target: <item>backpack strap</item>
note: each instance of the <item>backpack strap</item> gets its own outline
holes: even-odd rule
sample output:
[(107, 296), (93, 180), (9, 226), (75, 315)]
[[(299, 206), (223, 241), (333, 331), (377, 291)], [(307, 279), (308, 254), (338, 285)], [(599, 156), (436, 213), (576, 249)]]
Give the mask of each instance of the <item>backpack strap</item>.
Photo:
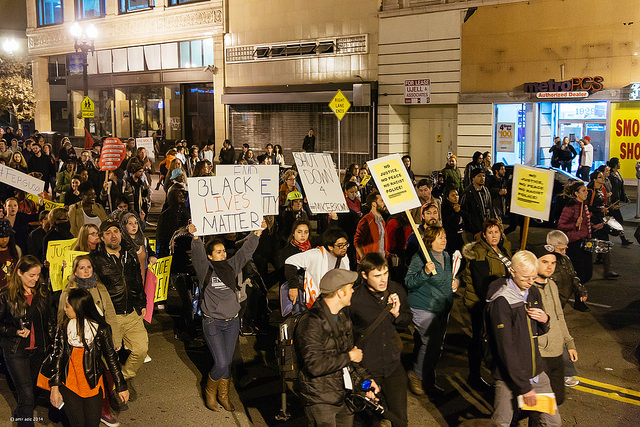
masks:
[[(380, 312), (374, 321), (365, 329), (361, 335), (360, 340), (361, 342), (366, 340), (372, 333), (382, 322), (390, 311), (393, 305), (389, 304), (386, 304), (384, 309)], [(387, 289), (384, 295), (385, 302), (388, 298), (389, 293)]]

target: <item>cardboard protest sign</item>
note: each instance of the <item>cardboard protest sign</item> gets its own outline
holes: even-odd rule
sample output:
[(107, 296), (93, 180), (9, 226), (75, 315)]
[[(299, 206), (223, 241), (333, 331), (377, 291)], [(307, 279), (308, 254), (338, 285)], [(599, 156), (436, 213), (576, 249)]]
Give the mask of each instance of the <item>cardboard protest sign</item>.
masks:
[(53, 202), (53, 201), (42, 198), (32, 194), (28, 194), (27, 193), (26, 198), (33, 201), (36, 205), (40, 205), (41, 201), (43, 202), (44, 206), (44, 210), (50, 211), (51, 210), (58, 207), (65, 207), (64, 203)]
[(146, 279), (145, 277), (144, 287), (146, 299), (146, 312), (144, 320), (151, 324), (152, 319), (153, 311), (158, 280), (153, 271), (149, 268), (146, 273)]
[(0, 181), (14, 188), (25, 191), (26, 193), (35, 194), (41, 194), (44, 190), (45, 182), (5, 165), (0, 165)]
[(48, 241), (46, 260), (49, 262), (50, 278), (53, 292), (61, 290), (66, 286), (63, 273), (63, 260), (65, 260), (65, 256), (70, 249), (75, 243), (77, 239), (73, 238), (74, 239), (62, 240)]
[(262, 197), (260, 193), (260, 180), (258, 175), (233, 175), (235, 176), (195, 177), (187, 179), (192, 222), (197, 228), (196, 236), (201, 236), (260, 230), (263, 218), (262, 207)]
[(104, 142), (101, 150), (99, 162), (100, 171), (109, 171), (116, 170), (120, 165), (124, 159), (126, 154), (126, 146), (117, 138), (107, 138)]
[(263, 204), (263, 215), (279, 215), (279, 165), (216, 165), (216, 176), (246, 175), (258, 174), (260, 181), (259, 186)]
[(154, 302), (163, 301), (167, 299), (170, 272), (172, 260), (172, 256), (168, 256), (163, 258), (158, 259), (156, 263), (148, 269), (154, 274), (157, 279), (157, 284), (155, 290)]
[(147, 157), (149, 157), (152, 162), (155, 161), (155, 155), (153, 137), (145, 137), (141, 138), (136, 138), (135, 140), (137, 149), (138, 148), (145, 148)]
[(390, 214), (394, 214), (421, 206), (420, 202), (414, 187), (399, 154), (394, 154), (366, 162)]
[(149, 239), (148, 242), (149, 242), (149, 246), (152, 250), (155, 255), (156, 251), (156, 239)]
[(333, 211), (337, 213), (344, 213), (349, 211), (341, 186), (340, 181), (330, 154), (326, 153), (318, 153), (294, 152), (293, 155), (302, 183), (310, 210), (313, 214), (324, 213), (329, 213)]
[(515, 164), (514, 169), (511, 198), (511, 205), (510, 212), (537, 219), (545, 221), (549, 219), (554, 181), (555, 172), (551, 170), (537, 168)]

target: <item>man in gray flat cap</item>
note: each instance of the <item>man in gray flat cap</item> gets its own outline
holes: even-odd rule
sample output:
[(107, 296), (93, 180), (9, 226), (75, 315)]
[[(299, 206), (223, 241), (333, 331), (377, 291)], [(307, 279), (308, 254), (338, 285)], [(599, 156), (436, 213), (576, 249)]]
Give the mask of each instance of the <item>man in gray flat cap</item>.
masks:
[(298, 378), (298, 389), (304, 404), (307, 417), (311, 426), (353, 426), (353, 416), (347, 408), (345, 401), (348, 391), (362, 389), (366, 379), (371, 381), (371, 387), (366, 396), (375, 400), (375, 393), (379, 393), (379, 387), (367, 372), (359, 364), (363, 357), (362, 351), (354, 345), (351, 320), (342, 309), (350, 305), (353, 292), (353, 284), (358, 277), (357, 273), (342, 269), (333, 269), (326, 273), (320, 281), (321, 296), (301, 318), (295, 332), (295, 341), (298, 355), (302, 361)]

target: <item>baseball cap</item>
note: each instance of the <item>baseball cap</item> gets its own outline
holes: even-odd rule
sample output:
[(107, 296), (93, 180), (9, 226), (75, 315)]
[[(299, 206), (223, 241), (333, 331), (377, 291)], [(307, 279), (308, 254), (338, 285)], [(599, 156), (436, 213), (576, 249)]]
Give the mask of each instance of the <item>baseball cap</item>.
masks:
[(334, 292), (338, 290), (342, 287), (348, 284), (354, 283), (358, 277), (358, 274), (349, 270), (341, 269), (332, 269), (323, 276), (320, 282), (320, 290), (322, 294), (328, 294)]
[(532, 253), (538, 258), (540, 258), (546, 255), (553, 255), (557, 257), (557, 253), (554, 251), (554, 247), (553, 246), (548, 244), (543, 244), (545, 245), (540, 245), (534, 246), (531, 250)]
[(119, 229), (119, 222), (114, 219), (107, 219), (101, 223), (99, 230), (100, 234), (104, 233), (106, 231), (111, 227), (115, 227)]

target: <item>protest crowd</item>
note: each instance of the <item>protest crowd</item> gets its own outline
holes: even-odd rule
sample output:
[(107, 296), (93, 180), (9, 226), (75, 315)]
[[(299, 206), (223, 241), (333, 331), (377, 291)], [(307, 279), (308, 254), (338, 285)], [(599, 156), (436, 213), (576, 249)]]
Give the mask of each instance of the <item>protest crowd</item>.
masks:
[[(539, 394), (554, 393), (557, 406), (563, 403), (566, 387), (576, 386), (578, 352), (564, 319), (563, 308), (572, 299), (577, 310), (587, 311), (587, 284), (594, 274), (615, 281), (612, 235), (631, 245), (621, 229), (620, 203), (628, 202), (616, 157), (594, 171), (586, 139), (577, 178), (566, 184), (556, 200), (545, 245), (517, 251), (505, 236), (523, 225), (523, 217), (510, 211), (512, 179), (505, 164), (491, 162), (491, 153), (476, 152), (471, 162), (461, 169), (454, 154), (443, 160), (443, 169), (427, 177), (415, 177), (409, 156), (402, 157), (401, 174), (418, 197), (414, 208), (392, 214), (373, 163), (353, 164), (337, 172), (328, 154), (314, 153), (315, 137), (311, 129), (288, 166), (281, 146), (269, 144), (263, 150), (245, 144), (237, 151), (227, 139), (217, 157), (213, 145), (165, 144), (159, 136), (151, 154), (131, 137), (123, 143), (124, 160), (110, 170), (101, 167), (101, 141), (79, 150), (65, 137), (57, 154), (37, 133), (27, 140), (7, 129), (0, 143), (0, 343), (3, 367), (18, 401), (13, 414), (19, 425), (33, 425), (34, 408), (43, 395), (68, 418), (70, 425), (118, 425), (117, 414), (137, 398), (136, 375), (150, 351), (146, 327), (154, 311), (163, 310), (168, 286), (178, 292), (182, 307), (176, 335), (188, 345), (205, 344), (215, 361), (204, 380), (204, 404), (213, 411), (236, 410), (229, 396), (233, 383), (231, 366), (238, 336), (265, 333), (271, 310), (279, 310), (290, 326), (288, 340), (296, 364), (295, 389), (311, 425), (407, 425), (407, 392), (439, 399), (443, 392), (436, 376), (455, 294), (462, 298), (469, 312), (468, 383), (479, 392), (494, 397), (493, 423), (505, 427), (528, 415), (532, 425), (562, 425), (558, 410), (548, 412)], [(411, 331), (416, 339), (411, 366), (401, 363), (400, 331)], [(551, 163), (566, 170), (575, 155), (558, 139)], [(165, 193), (161, 214), (150, 223), (151, 192)], [(45, 184), (36, 195), (26, 190), (23, 174)], [(270, 289), (280, 295), (279, 307), (266, 298)], [(516, 398), (536, 410), (519, 410)], [(159, 265), (168, 266), (166, 277), (159, 274)], [(280, 330), (279, 346), (287, 341)]]

